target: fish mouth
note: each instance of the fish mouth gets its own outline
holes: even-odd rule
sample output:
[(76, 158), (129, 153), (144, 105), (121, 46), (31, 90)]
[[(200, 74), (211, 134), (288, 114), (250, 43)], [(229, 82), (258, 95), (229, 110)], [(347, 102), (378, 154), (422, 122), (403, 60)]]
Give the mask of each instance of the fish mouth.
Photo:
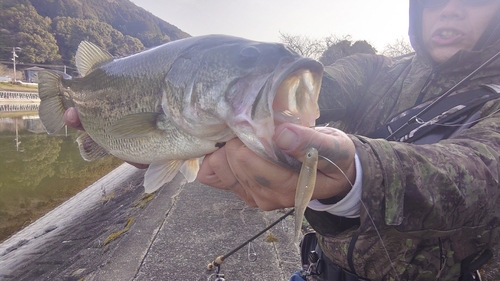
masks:
[[(302, 58), (296, 59), (284, 58), (260, 90), (251, 112), (251, 117), (255, 122), (254, 132), (257, 132), (257, 137), (260, 144), (260, 154), (274, 162), (288, 168), (299, 169), (301, 163), (287, 155), (277, 148), (272, 140), (276, 126), (285, 123), (293, 123), (309, 127), (315, 126), (315, 121), (319, 116), (319, 107), (317, 102), (321, 85), (323, 73), (323, 65), (317, 61), (309, 58)], [(267, 114), (262, 114), (265, 110)]]
[(273, 96), (272, 107), (274, 117), (275, 125), (282, 123), (289, 122), (295, 123), (310, 127), (315, 125), (315, 121), (319, 116), (319, 108), (317, 103), (322, 79), (323, 69), (323, 65), (317, 61), (307, 58), (303, 58), (294, 62), (288, 67), (284, 69), (273, 83), (271, 90), (271, 98)]

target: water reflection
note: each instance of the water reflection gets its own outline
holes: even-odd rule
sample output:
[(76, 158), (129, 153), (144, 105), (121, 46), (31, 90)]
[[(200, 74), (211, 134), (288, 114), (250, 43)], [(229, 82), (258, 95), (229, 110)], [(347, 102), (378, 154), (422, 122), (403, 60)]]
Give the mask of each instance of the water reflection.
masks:
[(35, 220), (113, 169), (123, 162), (113, 157), (107, 157), (94, 162), (87, 162), (82, 159), (75, 142), (80, 132), (73, 129), (63, 129), (55, 135), (47, 135), (36, 112), (0, 112), (0, 241), (4, 240), (16, 231)]

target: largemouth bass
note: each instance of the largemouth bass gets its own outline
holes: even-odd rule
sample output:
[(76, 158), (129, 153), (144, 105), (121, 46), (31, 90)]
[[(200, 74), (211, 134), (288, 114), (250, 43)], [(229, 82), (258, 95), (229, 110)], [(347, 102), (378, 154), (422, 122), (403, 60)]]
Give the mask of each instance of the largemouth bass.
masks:
[(48, 133), (55, 133), (64, 126), (63, 115), (67, 107), (76, 106), (85, 131), (77, 140), (82, 157), (89, 162), (110, 154), (126, 161), (150, 165), (145, 175), (144, 186), (146, 192), (152, 192), (171, 180), (180, 170), (189, 182), (194, 181), (198, 171), (200, 158), (216, 150), (225, 142), (235, 137), (240, 138), (251, 150), (275, 163), (298, 170), (301, 164), (281, 152), (272, 142), (275, 126), (283, 122), (291, 122), (313, 127), (319, 114), (317, 101), (321, 82), (323, 67), (319, 62), (300, 56), (281, 44), (256, 42), (241, 38), (221, 35), (208, 35), (174, 41), (131, 56), (115, 59), (108, 52), (89, 42), (82, 42), (79, 46), (75, 57), (77, 69), (81, 76), (76, 78), (66, 77), (54, 71), (43, 71), (39, 73), (39, 91), (41, 100), (39, 115)]

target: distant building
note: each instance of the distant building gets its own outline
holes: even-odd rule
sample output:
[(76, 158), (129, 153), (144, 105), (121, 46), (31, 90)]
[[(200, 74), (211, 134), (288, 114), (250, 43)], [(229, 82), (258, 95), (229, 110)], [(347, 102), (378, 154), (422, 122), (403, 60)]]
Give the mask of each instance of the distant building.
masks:
[(24, 70), (24, 76), (26, 80), (26, 82), (31, 83), (38, 83), (38, 77), (37, 75), (39, 71), (44, 70), (44, 68), (38, 67), (34, 66), (36, 67), (31, 67)]

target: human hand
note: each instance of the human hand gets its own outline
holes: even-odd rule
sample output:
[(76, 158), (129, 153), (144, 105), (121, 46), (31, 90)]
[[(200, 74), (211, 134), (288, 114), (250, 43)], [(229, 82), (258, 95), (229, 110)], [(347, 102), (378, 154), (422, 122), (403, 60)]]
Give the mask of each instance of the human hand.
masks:
[(78, 116), (77, 108), (71, 107), (64, 112), (64, 121), (67, 126), (72, 127), (76, 129), (84, 131), (85, 130), (82, 125)]
[[(71, 107), (65, 111), (64, 116), (64, 121), (67, 126), (72, 127), (79, 130), (85, 131), (84, 127), (82, 125), (78, 116), (77, 108)], [(149, 165), (145, 164), (140, 164), (138, 163), (126, 162), (140, 169), (145, 169), (149, 167)]]
[[(198, 174), (198, 179), (201, 183), (221, 189), (233, 191), (250, 206), (258, 207), (264, 211), (294, 206), (295, 194), (298, 177), (298, 172), (287, 169), (266, 160), (255, 154), (237, 138), (227, 142), (225, 146), (204, 158)], [(297, 159), (302, 162), (309, 147), (316, 147), (319, 155), (327, 158), (333, 162), (345, 173), (347, 177), (336, 167), (321, 157), (319, 158), (316, 184), (312, 199), (324, 199), (336, 196), (344, 196), (351, 190), (350, 182), (354, 181), (356, 172), (354, 159), (355, 149), (352, 140), (344, 133), (339, 130), (329, 127), (309, 128), (293, 124), (282, 124), (276, 128), (274, 140), (277, 146), (285, 153)]]

